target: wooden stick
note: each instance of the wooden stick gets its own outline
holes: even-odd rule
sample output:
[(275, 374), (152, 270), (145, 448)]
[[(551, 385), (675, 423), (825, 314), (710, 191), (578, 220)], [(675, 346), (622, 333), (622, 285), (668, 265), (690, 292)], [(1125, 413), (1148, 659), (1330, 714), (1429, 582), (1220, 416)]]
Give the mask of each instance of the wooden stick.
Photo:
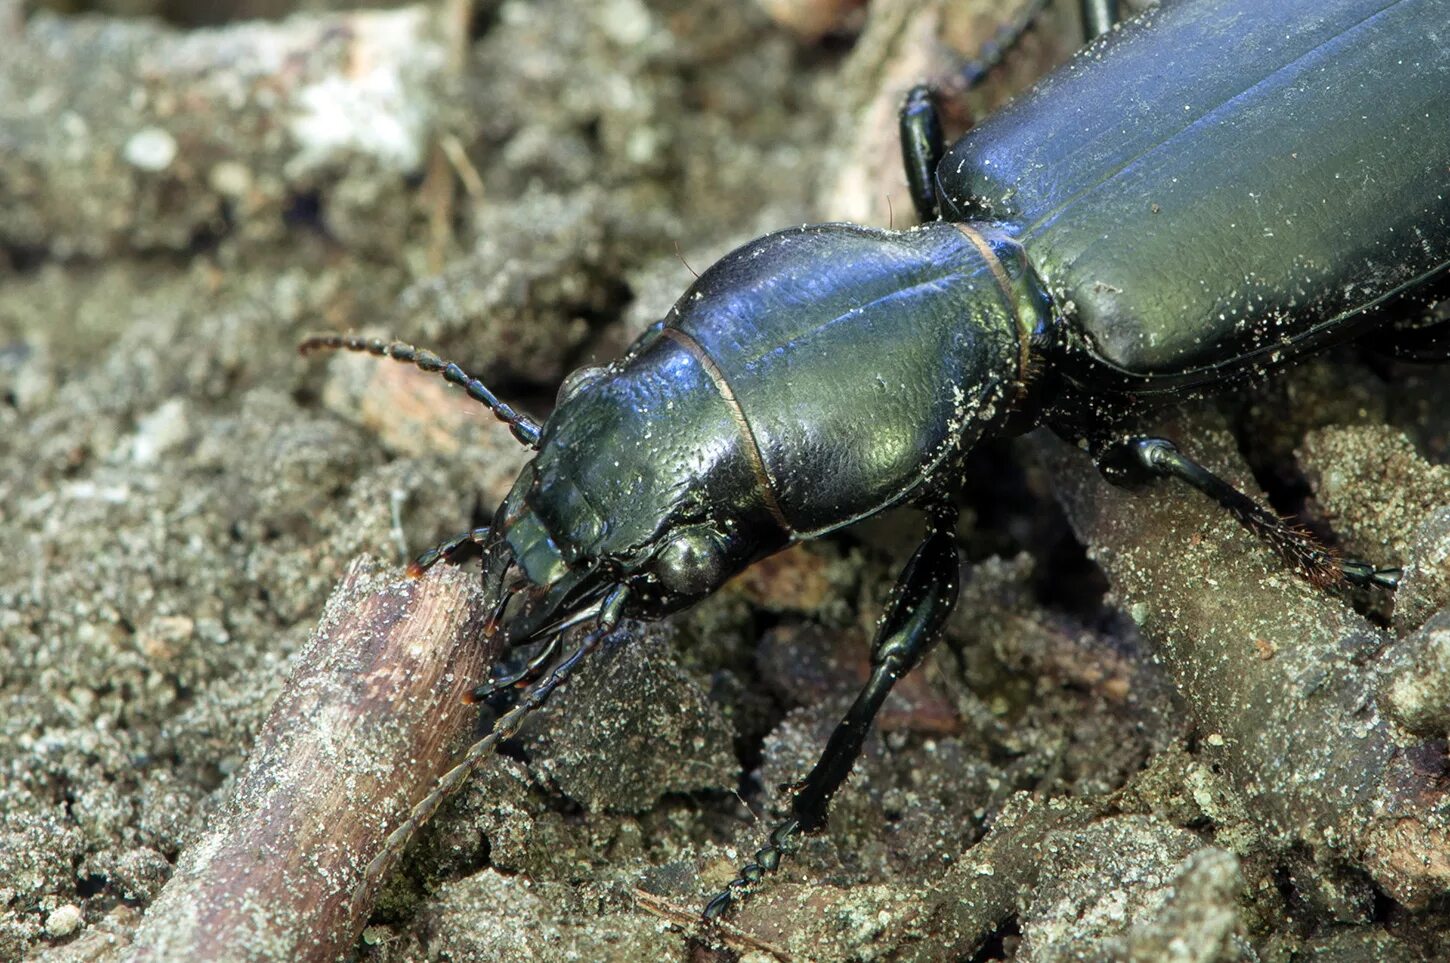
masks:
[[(1324, 862), (1366, 871), (1385, 892), (1405, 906), (1418, 909), (1450, 893), (1450, 795), (1445, 792), (1442, 746), (1408, 738), (1375, 706), (1384, 655), (1395, 650), (1391, 638), (1343, 602), (1290, 571), (1215, 504), (1183, 486), (1159, 484), (1151, 494), (1135, 495), (1110, 488), (1074, 449), (1050, 446), (1048, 460), (1069, 520), (1111, 581), (1117, 604), (1133, 616), (1173, 677), (1203, 737), (1200, 755), (1229, 774), (1263, 831), (1286, 852), (1303, 845)], [(1221, 420), (1205, 410), (1172, 426), (1164, 434), (1193, 440), (1193, 455), (1252, 492), (1252, 477)]]
[(488, 606), (475, 574), (439, 566), (423, 579), (403, 580), (371, 558), (355, 561), (329, 601), (318, 626), (276, 702), (231, 795), (204, 834), (183, 853), (176, 872), (148, 912), (126, 957), (131, 960), (332, 959), (349, 952), (365, 922), (378, 886), (403, 849), (388, 838), (454, 763), (459, 747), (469, 741), (478, 714), (462, 697), (482, 680), (496, 653), (482, 631)]

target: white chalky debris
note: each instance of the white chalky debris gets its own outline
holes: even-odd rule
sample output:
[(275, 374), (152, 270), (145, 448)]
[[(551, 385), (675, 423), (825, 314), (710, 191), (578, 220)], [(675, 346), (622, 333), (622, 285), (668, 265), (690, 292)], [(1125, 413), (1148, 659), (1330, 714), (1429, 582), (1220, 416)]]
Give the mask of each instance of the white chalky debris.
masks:
[(190, 432), (185, 402), (179, 398), (171, 398), (152, 412), (141, 418), (136, 432), (131, 441), (131, 456), (133, 461), (139, 464), (147, 464), (156, 462), (160, 455), (184, 441)]
[(66, 904), (51, 912), (47, 917), (45, 923), (46, 934), (53, 938), (59, 939), (72, 935), (82, 926), (84, 921), (81, 909), (73, 904)]
[(299, 149), (292, 165), (305, 169), (337, 160), (339, 154), (356, 153), (371, 157), (384, 166), (405, 173), (421, 168), (432, 122), (426, 98), (416, 96), (418, 85), (443, 70), (443, 52), (439, 45), (425, 40), (429, 22), (421, 8), (404, 8), (389, 15), (381, 13), (356, 21), (358, 33), (352, 40), (351, 62), (357, 65), (346, 74), (329, 76), (300, 89), (295, 96), (295, 109), (288, 128)]
[(221, 194), (230, 197), (242, 197), (252, 188), (252, 175), (246, 166), (235, 161), (223, 161), (216, 164), (208, 174), (208, 183), (211, 188)]
[(172, 164), (178, 154), (178, 146), (174, 137), (168, 132), (160, 127), (150, 126), (138, 131), (127, 140), (122, 151), (123, 158), (134, 167), (151, 172), (161, 172)]

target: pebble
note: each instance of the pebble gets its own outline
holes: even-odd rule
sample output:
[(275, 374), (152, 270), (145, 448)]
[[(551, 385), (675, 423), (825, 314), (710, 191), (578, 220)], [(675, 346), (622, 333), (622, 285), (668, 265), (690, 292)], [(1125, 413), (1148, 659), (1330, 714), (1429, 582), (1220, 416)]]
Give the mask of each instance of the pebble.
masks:
[(83, 924), (83, 917), (82, 910), (74, 904), (66, 904), (51, 912), (47, 917), (45, 923), (45, 930), (50, 937), (58, 939), (69, 936), (76, 932)]

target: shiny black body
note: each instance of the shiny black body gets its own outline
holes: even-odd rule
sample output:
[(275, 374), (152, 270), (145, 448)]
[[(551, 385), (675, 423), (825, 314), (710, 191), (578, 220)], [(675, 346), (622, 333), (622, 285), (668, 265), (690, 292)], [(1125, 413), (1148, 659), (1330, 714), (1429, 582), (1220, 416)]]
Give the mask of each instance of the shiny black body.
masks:
[[(1171, 476), (1213, 498), (1313, 581), (1394, 587), (1398, 572), (1339, 557), (1201, 466), (1168, 440), (1127, 434), (1121, 415), (1235, 382), (1382, 322), (1416, 317), (1403, 301), (1443, 295), (1450, 258), (1450, 0), (1166, 0), (1160, 9), (1103, 37), (1037, 88), (945, 149), (929, 91), (910, 94), (901, 117), (907, 180), (924, 226), (898, 232), (833, 223), (781, 231), (743, 246), (709, 269), (618, 361), (571, 375), (544, 425), (514, 410), (459, 367), (406, 345), (329, 335), (303, 346), (363, 350), (437, 370), (504, 421), (534, 454), (487, 528), (471, 530), (422, 556), (417, 571), (473, 542), (483, 546), (485, 582), (503, 598), (496, 617), (509, 644), (541, 643), (523, 670), (479, 691), (537, 680), (508, 725), (544, 701), (621, 616), (657, 617), (707, 596), (760, 557), (902, 504), (923, 508), (929, 529), (899, 579), (873, 641), (870, 676), (792, 801), (791, 813), (706, 912), (713, 917), (777, 864), (799, 834), (820, 827), (892, 685), (922, 658), (956, 603), (959, 574), (953, 494), (975, 441), (1041, 424), (1090, 443), (1104, 473), (1120, 482)], [(596, 626), (568, 655), (559, 655), (564, 632), (587, 621)], [(1087, 0), (1087, 22), (1105, 28), (1114, 4)], [(1444, 344), (1415, 331), (1418, 346)]]
[[(969, 416), (991, 422), (1006, 407), (1001, 385), (984, 385), (959, 396), (941, 386), (971, 386), (977, 370), (1015, 370), (1018, 336), (1010, 308), (998, 297), (989, 265), (960, 231), (944, 224), (894, 234), (845, 224), (802, 227), (752, 241), (707, 272), (631, 352), (628, 378), (605, 379), (595, 393), (567, 401), (545, 430), (546, 452), (536, 463), (540, 472), (581, 473), (601, 470), (594, 452), (601, 447), (620, 454), (616, 491), (650, 518), (678, 524), (682, 516), (718, 513), (723, 505), (738, 523), (768, 532), (760, 548), (774, 550), (785, 540), (814, 537), (916, 496), (939, 468), (970, 445)], [(655, 444), (636, 445), (638, 411), (658, 412), (649, 428)], [(548, 518), (561, 525), (574, 506), (551, 503)], [(668, 408), (658, 402), (664, 394), (684, 400)], [(678, 485), (661, 485), (660, 475), (676, 474)], [(550, 450), (546, 441), (567, 436), (567, 443)], [(704, 477), (718, 484), (702, 490), (694, 481)], [(720, 447), (698, 445), (701, 438), (721, 440)], [(640, 530), (633, 538), (641, 542), (656, 533)], [(599, 518), (601, 529), (623, 520)], [(728, 401), (712, 381), (728, 386)], [(970, 314), (980, 323), (960, 324)]]
[(831, 223), (786, 230), (747, 244), (708, 269), (622, 359), (572, 376), (547, 424), (526, 424), (479, 386), (468, 388), (538, 451), (493, 520), (499, 565), (516, 564), (536, 591), (511, 625), (520, 640), (616, 586), (628, 587), (627, 612), (652, 617), (688, 605), (764, 555), (902, 504), (935, 506), (959, 483), (963, 456), (980, 437), (1044, 424), (1100, 448), (1123, 441), (1116, 416), (1265, 371), (1332, 341), (1350, 339), (1384, 318), (1378, 309), (1403, 297), (1439, 294), (1450, 258), (1450, 0), (1281, 0), (1268, 12), (1260, 0), (1172, 0), (1102, 37), (1063, 68), (943, 152), (933, 109), (915, 95), (903, 110), (903, 144), (916, 207), (938, 219), (903, 232)]
[(1377, 321), (1376, 307), (1445, 273), (1450, 259), (1450, 1), (1432, 0), (1171, 0), (1123, 26), (955, 143), (936, 169), (945, 218), (1007, 221), (1054, 298), (1063, 341), (1062, 372), (1080, 392), (1176, 393), (1193, 386), (1210, 386), (1363, 332)]

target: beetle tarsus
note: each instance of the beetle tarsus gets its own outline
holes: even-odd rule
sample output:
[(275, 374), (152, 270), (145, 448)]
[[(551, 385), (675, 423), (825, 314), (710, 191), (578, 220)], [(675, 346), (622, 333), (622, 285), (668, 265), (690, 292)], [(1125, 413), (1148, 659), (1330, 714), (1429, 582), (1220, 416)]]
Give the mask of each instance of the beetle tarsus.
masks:
[[(954, 83), (963, 92), (973, 90), (1016, 49), (1026, 35), (1034, 29), (1038, 21), (1051, 4), (1051, 0), (1027, 0), (1015, 18), (998, 30), (994, 37), (982, 46), (975, 57), (962, 65), (957, 72)], [(1111, 31), (1121, 18), (1119, 0), (1081, 0), (1080, 7), (1085, 44)]]
[(539, 448), (541, 427), (539, 423), (500, 399), (478, 379), (466, 373), (459, 365), (444, 360), (432, 352), (398, 341), (386, 342), (380, 339), (338, 334), (320, 334), (306, 337), (299, 345), (299, 353), (305, 355), (318, 350), (344, 350), (370, 354), (412, 364), (425, 371), (439, 373), (450, 383), (459, 386), (474, 400), (485, 406), (501, 421), (505, 423), (518, 441), (531, 449)]
[(770, 872), (774, 872), (784, 857), (795, 850), (794, 842), (801, 830), (800, 822), (792, 817), (774, 828), (766, 844), (755, 852), (753, 860), (743, 865), (736, 878), (708, 902), (701, 913), (702, 920), (708, 923), (720, 918)]
[[(1051, 5), (1051, 0), (1028, 0), (1015, 18), (1005, 25), (968, 61), (957, 72), (957, 82), (963, 91), (973, 90), (1006, 60), (1028, 34)], [(1118, 0), (1082, 0), (1083, 43), (1089, 44), (1113, 28), (1121, 17)]]
[(1403, 574), (1402, 569), (1395, 567), (1377, 567), (1365, 561), (1356, 559), (1343, 559), (1340, 563), (1343, 578), (1347, 583), (1359, 587), (1373, 586), (1389, 590), (1397, 589)]
[(975, 58), (968, 61), (956, 73), (956, 83), (964, 93), (978, 87), (992, 71), (997, 68), (1035, 26), (1038, 20), (1050, 5), (1052, 0), (1027, 0), (1015, 18), (999, 29), (993, 38), (982, 45)]
[(815, 831), (825, 824), (831, 799), (853, 769), (876, 714), (895, 683), (919, 662), (938, 636), (958, 597), (960, 560), (953, 532), (955, 515), (950, 509), (935, 509), (931, 516), (927, 535), (898, 578), (873, 643), (871, 673), (854, 702), (832, 734), (818, 762), (803, 780), (792, 798), (792, 815), (773, 830), (766, 843), (721, 892), (711, 900), (702, 914), (706, 920), (719, 917), (746, 889), (777, 869), (782, 858), (793, 850), (792, 842), (797, 835)]
[(407, 565), (406, 573), (409, 578), (418, 578), (438, 562), (457, 562), (464, 551), (486, 544), (492, 528), (484, 526), (456, 535), (421, 553)]

